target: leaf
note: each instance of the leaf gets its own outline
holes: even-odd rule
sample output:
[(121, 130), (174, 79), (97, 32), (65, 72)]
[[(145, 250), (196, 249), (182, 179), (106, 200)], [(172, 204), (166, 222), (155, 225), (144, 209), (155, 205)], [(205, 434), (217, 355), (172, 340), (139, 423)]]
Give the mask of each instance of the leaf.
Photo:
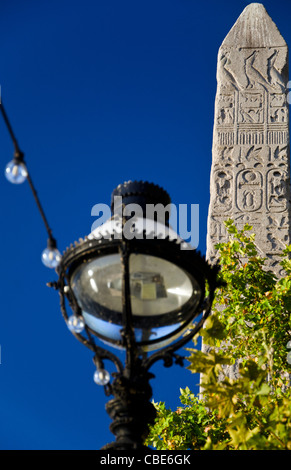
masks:
[(257, 393), (257, 395), (269, 395), (271, 391), (271, 389), (267, 383), (263, 383), (260, 389)]
[(207, 344), (214, 345), (216, 339), (222, 340), (226, 338), (227, 337), (227, 333), (225, 328), (218, 318), (218, 316), (213, 314), (207, 320), (205, 324), (205, 328), (202, 330), (201, 335), (204, 339), (204, 342)]

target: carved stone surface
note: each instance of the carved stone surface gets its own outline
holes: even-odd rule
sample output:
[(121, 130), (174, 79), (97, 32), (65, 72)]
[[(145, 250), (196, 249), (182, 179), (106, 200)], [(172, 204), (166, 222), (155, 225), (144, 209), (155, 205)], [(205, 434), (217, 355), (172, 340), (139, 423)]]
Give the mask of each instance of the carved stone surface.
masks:
[[(290, 230), (290, 191), (288, 94), (288, 48), (277, 28), (262, 4), (254, 3), (246, 7), (222, 43), (218, 55), (217, 80), (217, 89), (213, 138), (213, 151), (210, 188), (210, 202), (208, 218), (207, 245), (207, 259), (213, 263), (217, 257), (216, 243), (226, 241), (227, 237), (224, 221), (231, 218), (240, 230), (246, 223), (251, 224), (256, 235), (255, 241), (260, 255), (267, 258), (267, 266), (279, 275), (283, 275), (279, 263), (280, 259), (279, 255), (285, 245), (291, 243)], [(238, 378), (238, 364), (224, 368), (224, 373), (231, 378)], [(203, 352), (210, 349), (202, 343)]]
[(215, 244), (226, 240), (226, 233), (223, 222), (230, 217), (240, 229), (246, 223), (251, 224), (256, 235), (256, 243), (260, 254), (268, 258), (269, 267), (280, 273), (279, 259), (278, 255), (285, 245), (290, 243), (290, 188), (288, 108), (287, 96), (288, 92), (288, 48), (277, 28), (262, 4), (254, 3), (246, 7), (222, 43), (218, 55), (217, 80), (217, 89), (213, 138), (213, 154), (210, 189), (211, 193), (208, 220), (207, 247), (207, 259), (214, 261), (217, 255)]

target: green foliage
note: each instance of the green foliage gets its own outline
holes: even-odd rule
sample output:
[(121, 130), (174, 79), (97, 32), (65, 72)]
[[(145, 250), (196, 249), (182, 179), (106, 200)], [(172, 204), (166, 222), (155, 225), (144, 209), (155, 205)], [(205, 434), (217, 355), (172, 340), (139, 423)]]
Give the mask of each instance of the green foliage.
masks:
[(216, 411), (210, 412), (187, 387), (186, 389), (180, 389), (181, 394), (180, 398), (182, 406), (174, 412), (166, 408), (165, 403), (154, 403), (158, 412), (158, 418), (155, 425), (151, 429), (150, 433), (147, 440), (147, 444), (154, 446), (157, 450), (188, 450), (186, 449), (196, 450), (201, 449), (206, 444), (208, 436), (211, 436), (212, 441), (215, 442), (225, 438), (225, 429), (224, 420), (218, 420)]
[[(148, 436), (146, 443), (160, 450), (179, 450), (183, 449), (200, 450), (259, 450), (263, 449), (291, 450), (291, 391), (290, 382), (291, 366), (287, 359), (287, 344), (291, 336), (291, 246), (286, 247), (282, 255), (281, 265), (285, 275), (278, 277), (266, 268), (265, 259), (259, 257), (254, 240), (254, 234), (250, 234), (251, 227), (247, 224), (240, 232), (230, 219), (225, 224), (229, 234), (229, 242), (216, 245), (219, 251), (221, 268), (220, 275), (225, 284), (216, 293), (213, 311), (201, 333), (204, 343), (209, 345), (210, 350), (206, 353), (189, 348), (189, 370), (194, 373), (201, 372), (203, 396), (198, 398), (187, 388), (181, 391), (181, 406), (175, 411), (166, 408), (165, 403), (155, 403), (158, 413), (157, 419)], [(227, 367), (234, 364), (239, 368), (239, 379), (231, 380), (226, 373)]]

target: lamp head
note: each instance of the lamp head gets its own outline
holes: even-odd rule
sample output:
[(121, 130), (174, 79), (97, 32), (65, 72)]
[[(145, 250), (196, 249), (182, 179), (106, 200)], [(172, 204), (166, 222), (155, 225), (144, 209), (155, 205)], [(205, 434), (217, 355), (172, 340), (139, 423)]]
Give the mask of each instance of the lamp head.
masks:
[[(88, 330), (104, 342), (118, 348), (124, 348), (126, 344), (123, 333), (130, 327), (134, 333), (136, 345), (142, 351), (151, 351), (165, 347), (181, 336), (195, 318), (202, 312), (205, 295), (205, 285), (212, 269), (197, 250), (183, 249), (183, 242), (168, 225), (168, 215), (162, 220), (170, 203), (170, 197), (163, 189), (151, 183), (131, 181), (118, 186), (112, 193), (111, 203), (113, 209), (116, 196), (122, 199), (111, 219), (102, 226), (93, 231), (88, 237), (66, 251), (58, 268), (61, 286), (71, 305), (75, 306), (75, 314), (81, 316)], [(147, 218), (148, 204), (159, 205), (163, 210), (155, 216)], [(133, 208), (138, 206), (141, 210), (138, 215), (129, 220)], [(134, 222), (135, 231), (125, 232), (125, 226)]]

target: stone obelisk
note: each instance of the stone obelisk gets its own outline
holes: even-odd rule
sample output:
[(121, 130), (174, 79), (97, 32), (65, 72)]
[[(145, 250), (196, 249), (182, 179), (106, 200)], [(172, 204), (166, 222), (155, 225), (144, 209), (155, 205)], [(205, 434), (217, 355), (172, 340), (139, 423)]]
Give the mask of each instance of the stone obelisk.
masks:
[[(256, 236), (255, 241), (260, 255), (267, 258), (267, 267), (280, 276), (282, 274), (280, 264), (280, 254), (286, 245), (291, 243), (290, 230), (290, 197), (289, 133), (288, 98), (288, 48), (277, 28), (262, 4), (252, 3), (246, 7), (224, 40), (218, 52), (217, 85), (213, 141), (207, 240), (207, 257), (210, 262), (214, 262), (218, 255), (215, 244), (228, 240), (224, 220), (233, 219), (236, 226), (240, 229), (247, 223), (251, 225)], [(224, 369), (224, 374), (235, 380), (238, 376), (238, 363)], [(202, 343), (202, 350), (206, 352), (210, 348)]]
[(224, 221), (231, 218), (239, 229), (246, 223), (251, 224), (256, 235), (255, 241), (261, 256), (267, 257), (268, 267), (280, 275), (279, 254), (286, 245), (290, 243), (290, 200), (289, 135), (288, 99), (288, 48), (277, 28), (262, 4), (252, 3), (246, 7), (222, 43), (218, 55), (217, 80), (217, 91), (215, 103), (215, 117), (213, 137), (213, 151), (210, 190), (211, 195), (208, 219), (207, 248), (207, 258), (213, 262), (217, 255), (215, 244), (226, 240)]

